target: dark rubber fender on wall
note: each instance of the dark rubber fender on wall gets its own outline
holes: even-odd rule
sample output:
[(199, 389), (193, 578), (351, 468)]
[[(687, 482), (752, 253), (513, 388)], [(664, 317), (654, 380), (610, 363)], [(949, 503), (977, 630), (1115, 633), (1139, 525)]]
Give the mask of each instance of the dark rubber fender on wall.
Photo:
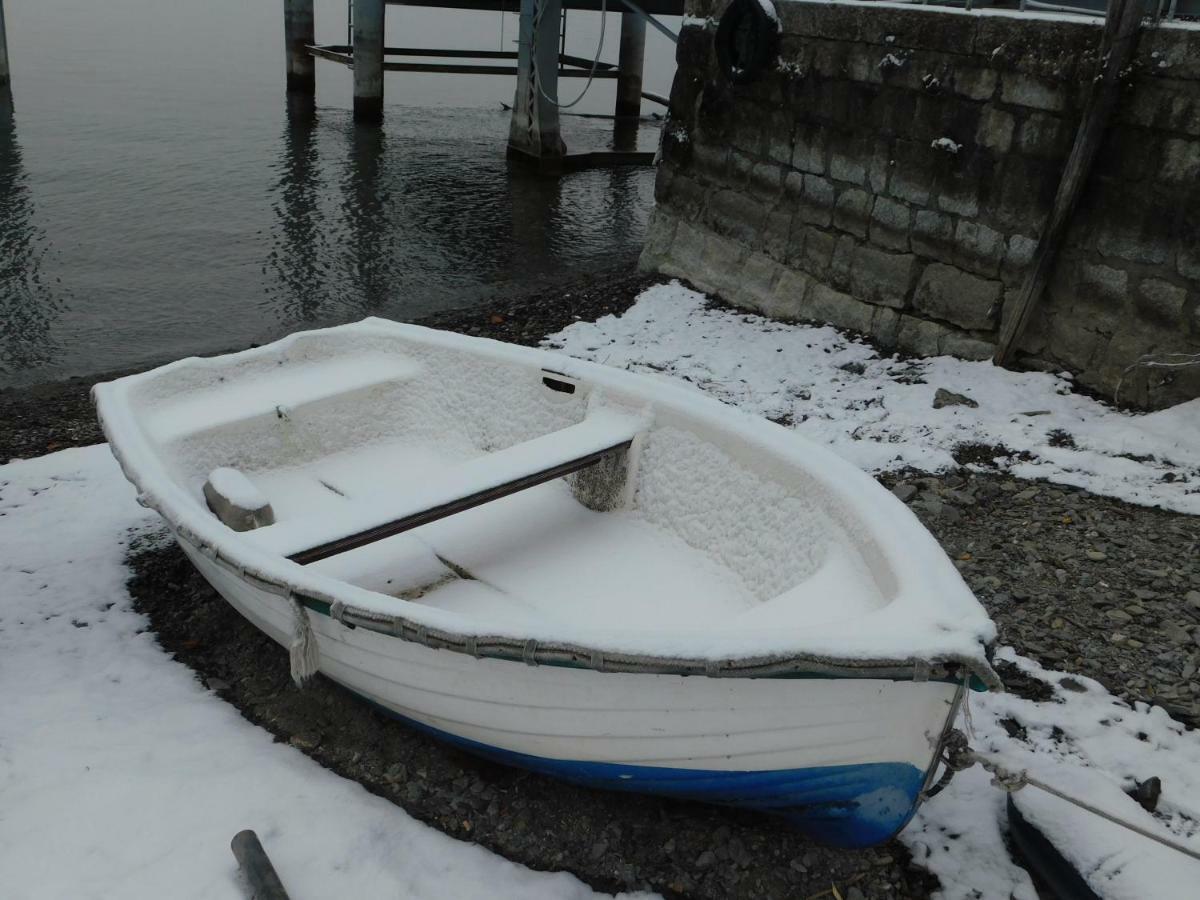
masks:
[(719, 67), (729, 81), (736, 84), (746, 84), (757, 80), (770, 69), (777, 53), (779, 41), (779, 22), (777, 14), (773, 17), (762, 4), (771, 4), (773, 0), (734, 0), (720, 18), (714, 39)]

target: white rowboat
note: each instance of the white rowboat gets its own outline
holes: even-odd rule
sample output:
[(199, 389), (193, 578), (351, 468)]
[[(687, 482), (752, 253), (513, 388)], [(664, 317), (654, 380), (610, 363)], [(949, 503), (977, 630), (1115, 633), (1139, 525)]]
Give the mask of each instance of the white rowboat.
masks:
[(885, 840), (907, 823), (934, 775), (941, 742), (966, 687), (999, 684), (984, 654), (995, 628), (935, 541), (900, 502), (858, 469), (779, 426), (743, 415), (683, 386), (525, 348), (368, 318), (357, 324), (294, 335), (268, 346), (213, 359), (188, 359), (95, 388), (98, 412), (114, 453), (145, 504), (161, 514), (196, 567), (242, 615), (291, 651), (298, 680), (316, 670), (416, 727), (491, 758), (584, 783), (778, 812), (826, 842), (858, 847)]

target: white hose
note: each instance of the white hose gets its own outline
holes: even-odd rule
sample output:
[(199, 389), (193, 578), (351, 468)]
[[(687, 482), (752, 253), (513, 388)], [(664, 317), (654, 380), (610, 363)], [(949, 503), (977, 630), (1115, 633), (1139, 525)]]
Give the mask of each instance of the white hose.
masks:
[(570, 109), (579, 103), (586, 95), (594, 79), (604, 42), (606, 24), (607, 0), (601, 0), (601, 32), (587, 81), (579, 95), (570, 103), (562, 104), (545, 93), (538, 76), (536, 46), (537, 36), (542, 15), (543, 7), (539, 4), (533, 21), (532, 38), (530, 54), (532, 72), (538, 92), (547, 102), (560, 109)]

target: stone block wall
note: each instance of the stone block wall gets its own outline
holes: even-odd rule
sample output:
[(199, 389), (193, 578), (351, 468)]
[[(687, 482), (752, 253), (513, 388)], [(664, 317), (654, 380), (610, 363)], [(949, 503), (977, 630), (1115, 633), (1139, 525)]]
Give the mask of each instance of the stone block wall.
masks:
[[(989, 359), (1049, 212), (1097, 62), (1101, 23), (1084, 17), (1066, 22), (1023, 15), (792, 0), (778, 2), (783, 32), (775, 68), (753, 84), (733, 85), (719, 72), (712, 38), (726, 0), (690, 0), (676, 55), (678, 62), (643, 267), (681, 276), (737, 305), (780, 317), (827, 322), (865, 333), (883, 345), (919, 355), (950, 354), (975, 359)], [(1200, 354), (1200, 29), (1165, 26), (1142, 33), (1133, 67), (1046, 293), (1021, 343), (1019, 360), (1029, 366), (1073, 371), (1083, 385), (1125, 402), (1157, 408), (1200, 395), (1200, 367), (1130, 367), (1145, 357), (1178, 362), (1177, 354)]]

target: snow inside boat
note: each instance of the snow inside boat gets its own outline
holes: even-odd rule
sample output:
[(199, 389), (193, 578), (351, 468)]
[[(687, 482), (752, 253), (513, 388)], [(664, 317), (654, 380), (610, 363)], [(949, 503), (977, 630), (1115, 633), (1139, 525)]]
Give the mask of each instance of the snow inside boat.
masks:
[(995, 629), (942, 550), (901, 502), (856, 468), (783, 428), (742, 414), (679, 384), (496, 342), (370, 319), (356, 324), (294, 335), (268, 346), (213, 359), (188, 359), (95, 388), (98, 412), (114, 453), (145, 504), (161, 513), (195, 566), (240, 613), (292, 652), (294, 675), (320, 672), (412, 725), (488, 757), (590, 785), (704, 800), (780, 813), (824, 842), (858, 847), (888, 839), (910, 819), (937, 767), (939, 746), (969, 681), (998, 684), (985, 654)]

